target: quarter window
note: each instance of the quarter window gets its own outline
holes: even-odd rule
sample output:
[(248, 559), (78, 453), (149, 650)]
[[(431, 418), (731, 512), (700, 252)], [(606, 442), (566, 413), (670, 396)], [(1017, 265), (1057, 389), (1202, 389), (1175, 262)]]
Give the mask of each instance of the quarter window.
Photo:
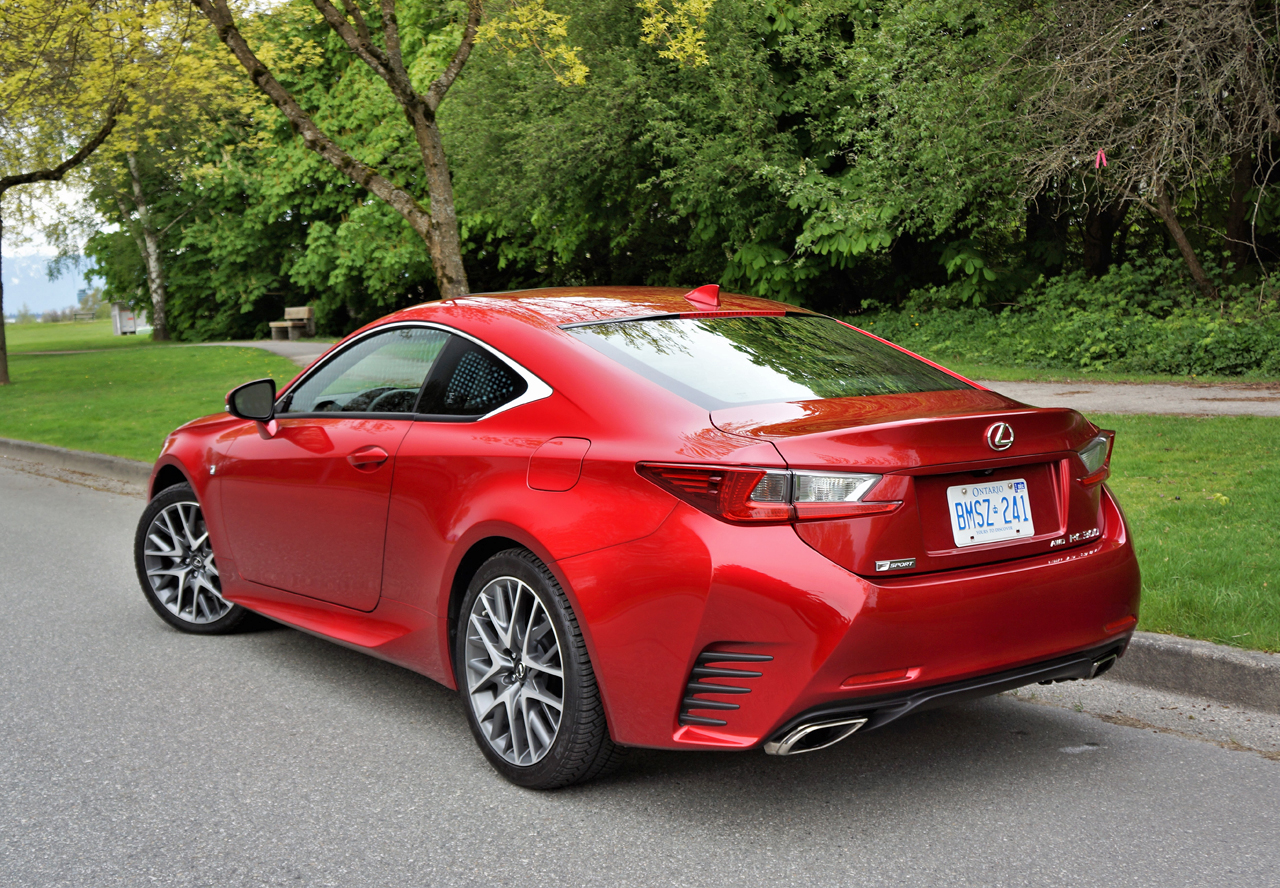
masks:
[(426, 389), (420, 412), (440, 416), (471, 417), (484, 415), (521, 396), (528, 388), (527, 382), (508, 365), (486, 349), (467, 339), (455, 337), (441, 359), (438, 367)]

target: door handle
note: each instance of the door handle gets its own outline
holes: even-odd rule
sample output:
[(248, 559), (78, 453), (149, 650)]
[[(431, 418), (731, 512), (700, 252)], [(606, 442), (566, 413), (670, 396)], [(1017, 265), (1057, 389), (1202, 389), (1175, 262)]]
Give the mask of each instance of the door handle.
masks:
[(368, 446), (355, 451), (346, 457), (347, 461), (354, 467), (358, 469), (375, 469), (388, 459), (389, 455), (385, 450), (376, 446)]

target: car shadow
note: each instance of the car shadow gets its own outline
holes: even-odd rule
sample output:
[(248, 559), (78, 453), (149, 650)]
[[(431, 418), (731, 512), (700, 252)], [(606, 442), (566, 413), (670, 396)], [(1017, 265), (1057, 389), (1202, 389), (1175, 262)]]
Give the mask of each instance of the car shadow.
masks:
[[(1083, 760), (1077, 755), (1064, 755), (1063, 750), (1105, 750), (1109, 732), (1125, 730), (1084, 715), (1002, 696), (979, 700), (914, 715), (820, 751), (789, 757), (768, 756), (757, 750), (738, 752), (685, 752), (633, 749), (618, 772), (590, 783), (557, 791), (564, 800), (587, 795), (595, 805), (608, 798), (626, 804), (641, 794), (648, 803), (665, 807), (672, 818), (733, 819), (744, 815), (783, 816), (796, 805), (830, 804), (844, 808), (854, 799), (868, 808), (901, 803), (904, 791), (929, 798), (957, 792), (986, 793), (993, 787), (1043, 779), (1066, 762)], [(464, 757), (472, 741), (456, 692), (411, 671), (296, 631), (261, 631), (244, 642), (275, 669), (329, 685), (336, 693), (415, 723), (425, 745), (455, 749)], [(502, 783), (477, 754), (457, 763), (480, 778)], [(514, 794), (527, 791), (507, 786)]]

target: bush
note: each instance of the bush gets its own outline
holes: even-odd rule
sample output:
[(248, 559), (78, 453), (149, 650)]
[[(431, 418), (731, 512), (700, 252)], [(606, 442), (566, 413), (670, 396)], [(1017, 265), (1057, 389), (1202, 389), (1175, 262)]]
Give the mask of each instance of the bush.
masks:
[(879, 311), (852, 319), (860, 326), (915, 351), (935, 358), (1049, 369), (1109, 370), (1170, 375), (1280, 375), (1280, 280), (1222, 287), (1222, 303), (1212, 306), (1196, 301), (1164, 260), (1123, 265), (1105, 276), (1091, 280), (1079, 273), (1036, 283), (1015, 303), (994, 309), (956, 307), (959, 300), (947, 287), (915, 292), (901, 312)]

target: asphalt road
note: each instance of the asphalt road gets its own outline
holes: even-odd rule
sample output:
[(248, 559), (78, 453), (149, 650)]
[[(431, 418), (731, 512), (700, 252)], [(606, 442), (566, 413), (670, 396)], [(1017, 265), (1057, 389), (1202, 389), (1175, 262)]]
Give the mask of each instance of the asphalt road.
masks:
[(1177, 736), (1110, 724), (1085, 714), (1001, 697), (920, 715), (813, 755), (634, 753), (621, 773), (609, 780), (547, 794), (521, 790), (500, 781), (474, 748), (455, 695), (419, 676), (291, 630), (272, 628), (231, 637), (199, 638), (173, 632), (150, 611), (137, 590), (128, 553), (141, 500), (0, 468), (0, 604), (4, 617), (0, 673), (0, 886), (113, 885), (485, 886), (1030, 885), (1272, 886), (1280, 882), (1280, 762)]

